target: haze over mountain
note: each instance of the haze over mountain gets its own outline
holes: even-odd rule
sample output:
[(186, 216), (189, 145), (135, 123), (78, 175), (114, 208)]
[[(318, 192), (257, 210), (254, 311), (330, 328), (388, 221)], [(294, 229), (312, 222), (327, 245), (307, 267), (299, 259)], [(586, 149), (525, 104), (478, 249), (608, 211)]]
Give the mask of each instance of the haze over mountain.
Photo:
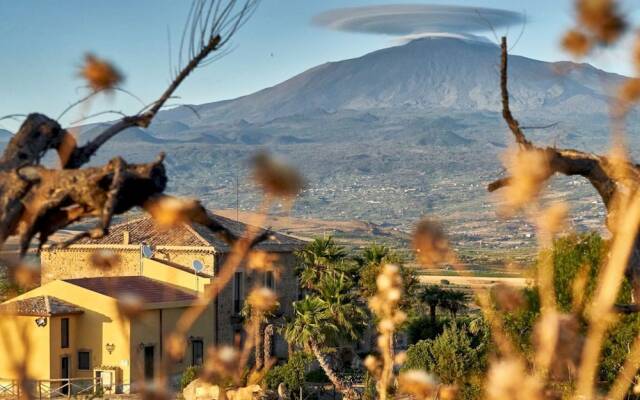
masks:
[[(310, 184), (292, 210), (296, 216), (372, 222), (388, 230), (409, 231), (420, 217), (428, 213), (444, 220), (458, 246), (468, 245), (513, 248), (530, 243), (534, 229), (524, 220), (503, 221), (496, 216), (495, 207), (484, 187), (501, 173), (500, 156), (511, 139), (499, 112), (499, 47), (485, 41), (446, 37), (427, 37), (371, 53), (358, 58), (323, 64), (272, 87), (235, 99), (162, 111), (149, 129), (134, 128), (116, 137), (93, 161), (100, 164), (116, 153), (131, 161), (148, 161), (160, 151), (166, 151), (171, 192), (200, 198), (213, 208), (235, 208), (236, 180), (239, 176), (240, 208), (250, 210), (259, 202), (259, 195), (251, 183), (248, 160), (257, 150), (266, 148), (298, 167)], [(624, 78), (587, 65), (567, 62), (549, 63), (518, 56), (510, 56), (510, 86), (513, 108), (523, 125), (558, 124), (547, 130), (529, 130), (529, 136), (538, 142), (601, 151), (608, 141), (608, 93)], [(564, 179), (556, 187), (560, 196), (571, 200), (574, 228), (585, 229), (599, 228), (604, 211), (590, 185), (577, 179)], [(96, 124), (82, 128), (80, 142), (99, 132), (106, 125)], [(637, 124), (630, 124), (632, 146)]]

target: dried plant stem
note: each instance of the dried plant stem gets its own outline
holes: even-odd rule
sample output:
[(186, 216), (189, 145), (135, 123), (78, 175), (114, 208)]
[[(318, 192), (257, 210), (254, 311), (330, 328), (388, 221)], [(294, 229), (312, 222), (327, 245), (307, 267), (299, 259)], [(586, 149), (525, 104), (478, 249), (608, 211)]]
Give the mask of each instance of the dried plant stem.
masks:
[(201, 301), (187, 309), (181, 316), (177, 322), (174, 333), (183, 336), (188, 332), (191, 327), (207, 308), (212, 301), (217, 297), (222, 289), (229, 283), (235, 272), (250, 251), (255, 238), (267, 219), (267, 212), (271, 203), (271, 197), (265, 196), (263, 203), (257, 216), (247, 226), (247, 230), (242, 238), (235, 242), (229, 256), (224, 263), (218, 270), (220, 274), (215, 277), (210, 285), (206, 287), (202, 295)]
[(618, 218), (616, 233), (614, 238), (609, 260), (599, 275), (598, 284), (595, 295), (589, 310), (589, 318), (591, 322), (582, 354), (582, 361), (579, 371), (576, 393), (579, 398), (592, 399), (594, 381), (603, 339), (612, 317), (612, 309), (621, 286), (630, 255), (634, 246), (640, 220), (640, 194), (636, 192), (628, 203), (630, 205), (624, 209), (625, 213), (625, 218)]
[(630, 352), (625, 362), (606, 398), (609, 400), (622, 400), (627, 393), (629, 386), (633, 383), (633, 379), (637, 372), (640, 365), (640, 336), (637, 336), (634, 342)]

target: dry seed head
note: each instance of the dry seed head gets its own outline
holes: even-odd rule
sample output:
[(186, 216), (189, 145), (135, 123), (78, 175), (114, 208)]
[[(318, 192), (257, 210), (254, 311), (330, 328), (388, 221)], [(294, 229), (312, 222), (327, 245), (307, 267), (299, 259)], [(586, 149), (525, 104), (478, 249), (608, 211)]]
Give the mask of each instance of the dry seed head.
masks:
[(149, 201), (145, 206), (146, 210), (150, 213), (157, 225), (161, 228), (169, 228), (183, 222), (188, 222), (191, 220), (191, 216), (201, 211), (202, 206), (195, 200), (189, 199), (183, 199), (169, 196), (165, 196), (157, 200)]
[(305, 184), (303, 177), (293, 168), (272, 158), (271, 156), (264, 152), (259, 152), (253, 159), (253, 163), (254, 171), (253, 175), (255, 180), (263, 189), (267, 193), (277, 197), (292, 198), (296, 196), (303, 188)]
[(269, 289), (265, 287), (260, 287), (262, 288), (253, 289), (248, 296), (247, 299), (248, 304), (250, 305), (252, 309), (262, 313), (267, 312), (273, 311), (278, 305), (277, 297), (276, 293)]
[(173, 333), (167, 338), (166, 349), (167, 353), (172, 360), (177, 361), (181, 360), (184, 356), (185, 350), (187, 345), (185, 336), (177, 333)]
[(15, 283), (18, 287), (23, 288), (29, 288), (33, 286), (38, 284), (40, 278), (39, 273), (38, 267), (33, 264), (22, 262), (17, 265), (12, 267), (9, 271), (10, 275), (10, 280)]
[(557, 202), (545, 209), (540, 215), (537, 222), (540, 230), (542, 232), (552, 235), (559, 232), (564, 228), (568, 211), (568, 206), (562, 202)]
[(273, 253), (269, 253), (264, 251), (255, 250), (250, 252), (248, 256), (248, 262), (247, 264), (249, 268), (260, 271), (270, 271), (274, 269), (279, 258), (277, 254)]
[(441, 386), (438, 395), (438, 399), (441, 400), (453, 400), (457, 398), (458, 392), (458, 387), (454, 385), (443, 385), (445, 386)]
[(620, 88), (619, 95), (618, 95), (620, 100), (623, 104), (636, 103), (640, 98), (640, 78), (629, 78), (624, 81)]
[(511, 177), (511, 181), (509, 185), (504, 188), (502, 192), (508, 212), (514, 212), (528, 204), (538, 196), (544, 184), (551, 174), (549, 163), (549, 155), (543, 150), (532, 150), (510, 149), (503, 154), (503, 162)]
[(377, 369), (379, 364), (378, 361), (375, 356), (371, 355), (369, 355), (364, 359), (363, 364), (369, 371), (373, 372)]
[(428, 219), (424, 219), (417, 224), (413, 237), (413, 246), (417, 257), (420, 263), (426, 266), (433, 266), (450, 260), (451, 255), (447, 238), (443, 228), (439, 223)]
[(527, 375), (525, 367), (521, 361), (513, 359), (506, 359), (492, 363), (487, 376), (487, 382), (485, 386), (486, 398), (494, 400), (510, 400), (514, 399), (527, 400), (537, 400), (542, 398), (541, 393), (542, 386), (534, 377)]
[(127, 292), (119, 295), (117, 304), (119, 313), (123, 316), (129, 318), (134, 318), (140, 315), (143, 311), (143, 302), (141, 297), (135, 293), (131, 292)]
[(98, 269), (105, 271), (109, 271), (118, 266), (121, 262), (121, 257), (116, 253), (112, 251), (103, 249), (95, 251), (91, 254), (90, 261), (92, 266)]
[(569, 30), (564, 36), (562, 40), (562, 46), (566, 51), (570, 53), (574, 56), (578, 58), (584, 57), (588, 54), (591, 49), (591, 42), (587, 36), (584, 33), (577, 30)]
[(394, 362), (397, 365), (401, 365), (405, 363), (407, 358), (406, 352), (404, 351), (400, 351), (395, 355)]
[(511, 286), (501, 283), (491, 286), (491, 294), (494, 301), (499, 309), (504, 311), (511, 312), (515, 311), (523, 307), (525, 302), (521, 291)]
[(91, 54), (85, 54), (85, 61), (80, 71), (80, 76), (86, 80), (89, 87), (95, 92), (103, 90), (112, 90), (123, 81), (123, 76), (112, 64)]
[(399, 375), (398, 380), (398, 384), (400, 393), (412, 395), (418, 400), (429, 399), (433, 398), (438, 391), (438, 382), (433, 376), (422, 370), (409, 370)]
[(203, 377), (206, 381), (215, 382), (230, 376), (235, 372), (237, 367), (238, 367), (240, 354), (236, 349), (230, 346), (223, 346), (219, 348), (211, 347), (207, 350), (207, 357), (206, 357), (203, 369)]
[(588, 30), (594, 37), (599, 42), (606, 45), (611, 44), (617, 40), (626, 29), (627, 24), (623, 17), (619, 11), (615, 0), (576, 0), (576, 11), (579, 24)]

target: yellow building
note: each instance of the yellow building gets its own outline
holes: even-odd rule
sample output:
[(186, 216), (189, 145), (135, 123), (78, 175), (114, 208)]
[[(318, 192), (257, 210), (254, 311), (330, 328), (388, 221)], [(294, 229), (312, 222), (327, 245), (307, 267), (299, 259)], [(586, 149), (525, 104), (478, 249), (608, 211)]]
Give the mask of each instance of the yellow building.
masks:
[[(212, 282), (230, 249), (227, 244), (202, 227), (184, 224), (168, 231), (158, 229), (151, 219), (143, 218), (113, 226), (108, 236), (98, 240), (86, 240), (65, 249), (44, 249), (41, 254), (41, 286), (0, 305), (0, 391), (23, 372), (32, 379), (49, 383), (52, 389), (65, 392), (74, 380), (101, 376), (104, 382), (111, 382), (113, 391), (129, 392), (159, 371), (161, 363), (167, 359), (165, 344), (179, 317), (189, 306), (199, 301), (203, 290)], [(189, 331), (187, 351), (183, 360), (168, 364), (169, 377), (178, 376), (187, 366), (200, 364), (207, 346), (236, 343), (241, 336), (242, 324), (240, 313), (246, 292), (253, 286), (270, 286), (279, 294), (281, 306), (279, 316), (291, 314), (291, 304), (298, 296), (294, 252), (305, 243), (292, 237), (276, 233), (257, 248), (276, 254), (281, 268), (278, 281), (272, 271), (256, 272), (240, 267), (229, 284)], [(90, 260), (96, 251), (108, 251), (118, 254), (121, 262), (113, 268), (95, 268)], [(247, 228), (244, 224), (217, 216), (220, 223), (240, 235)], [(286, 342), (276, 336), (274, 354), (286, 358)], [(197, 273), (192, 267), (197, 259), (203, 270)], [(79, 384), (70, 388), (75, 393), (81, 390)]]

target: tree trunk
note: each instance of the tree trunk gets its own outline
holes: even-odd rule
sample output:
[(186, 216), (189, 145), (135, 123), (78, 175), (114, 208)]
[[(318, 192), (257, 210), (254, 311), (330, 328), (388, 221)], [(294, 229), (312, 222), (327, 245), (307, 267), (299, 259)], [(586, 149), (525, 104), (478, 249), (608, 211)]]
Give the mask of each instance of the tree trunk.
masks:
[(325, 356), (321, 351), (318, 345), (315, 341), (311, 341), (310, 344), (311, 349), (313, 352), (321, 367), (333, 385), (335, 386), (336, 390), (342, 393), (345, 399), (358, 399), (359, 397), (355, 391), (351, 388), (346, 386), (340, 379), (333, 370)]
[(263, 330), (264, 326), (262, 322), (259, 322), (256, 330), (254, 340), (255, 346), (254, 350), (255, 360), (255, 368), (257, 371), (261, 370), (264, 366), (264, 361), (265, 361), (263, 349)]
[(274, 326), (273, 324), (270, 324), (265, 327), (264, 332), (264, 344), (263, 346), (264, 362), (267, 363), (270, 361), (273, 356), (272, 351), (273, 346)]
[(429, 304), (430, 312), (430, 320), (431, 324), (435, 326), (436, 322), (436, 305), (432, 304)]

